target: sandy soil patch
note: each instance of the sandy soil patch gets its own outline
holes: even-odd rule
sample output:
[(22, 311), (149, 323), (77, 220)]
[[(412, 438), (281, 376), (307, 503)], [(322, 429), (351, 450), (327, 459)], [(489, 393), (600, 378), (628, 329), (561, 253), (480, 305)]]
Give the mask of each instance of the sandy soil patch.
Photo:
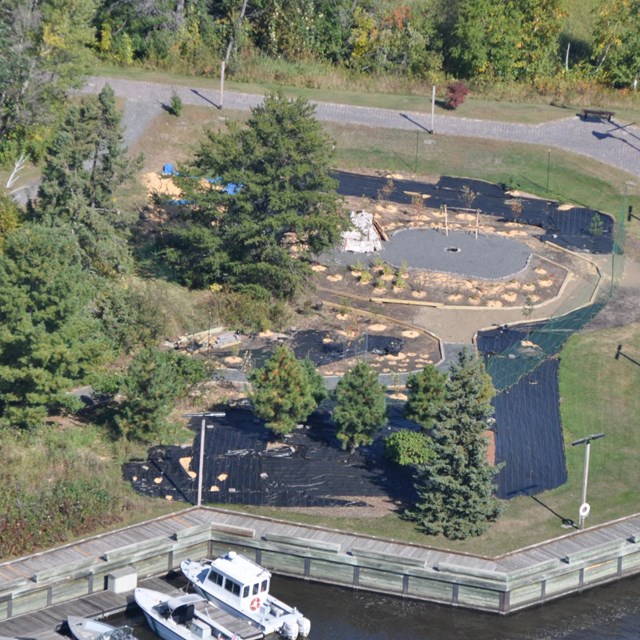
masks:
[(536, 287), (535, 284), (526, 284), (522, 285), (522, 290), (528, 292), (529, 292), (535, 291)]
[(498, 300), (488, 300), (486, 304), (487, 307), (492, 308), (500, 308), (504, 306), (502, 301)]
[(569, 204), (563, 204), (556, 207), (561, 211), (566, 211), (575, 208), (575, 205)]
[(182, 191), (176, 186), (171, 177), (164, 177), (154, 172), (150, 172), (143, 175), (141, 179), (148, 192), (149, 196), (153, 195), (155, 193), (170, 196), (182, 196)]
[(406, 394), (399, 392), (397, 392), (389, 395), (390, 398), (397, 400), (405, 401), (409, 398)]
[(448, 302), (457, 302), (461, 301), (463, 297), (462, 294), (452, 294), (447, 297)]
[(323, 265), (317, 264), (313, 264), (315, 265), (312, 265), (311, 269), (316, 272), (323, 272), (327, 270), (327, 267)]
[(342, 275), (338, 274), (333, 274), (335, 275), (331, 275), (327, 276), (327, 280), (331, 282), (338, 282), (342, 280), (344, 280), (343, 279)]
[(536, 267), (534, 270), (537, 274), (542, 275), (543, 275), (547, 274), (547, 270), (545, 268), (541, 267)]
[(370, 325), (369, 324), (368, 330), (370, 331), (377, 332), (384, 331), (387, 329), (387, 325), (379, 323), (375, 323)]
[(517, 294), (515, 293), (505, 293), (501, 296), (504, 301), (511, 303), (515, 302), (517, 298)]
[(228, 356), (224, 358), (224, 361), (229, 364), (239, 364), (242, 362), (242, 358), (241, 358), (237, 356)]
[(417, 331), (413, 330), (404, 330), (401, 335), (404, 337), (409, 338), (416, 338), (420, 335)]
[(339, 313), (335, 315), (337, 319), (342, 321), (347, 319), (350, 317), (349, 314)]
[(469, 304), (476, 306), (480, 304), (481, 301), (480, 298), (474, 297), (469, 297), (468, 300)]
[(411, 296), (417, 299), (421, 299), (425, 298), (427, 294), (426, 291), (412, 291), (411, 294)]
[(547, 288), (553, 285), (553, 281), (549, 279), (538, 280), (538, 285), (544, 288)]

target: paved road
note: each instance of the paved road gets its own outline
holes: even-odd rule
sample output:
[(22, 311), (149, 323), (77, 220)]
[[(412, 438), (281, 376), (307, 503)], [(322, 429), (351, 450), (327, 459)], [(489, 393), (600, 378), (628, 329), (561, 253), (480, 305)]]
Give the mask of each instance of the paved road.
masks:
[[(549, 149), (556, 148), (592, 158), (640, 177), (640, 129), (631, 123), (616, 120), (612, 122), (582, 121), (573, 113), (566, 118), (552, 122), (537, 124), (520, 124), (437, 115), (434, 120), (435, 135), (442, 134), (540, 145)], [(132, 144), (144, 131), (145, 126), (169, 103), (172, 91), (176, 91), (185, 104), (218, 107), (220, 99), (219, 91), (197, 87), (179, 87), (135, 80), (91, 77), (83, 91), (89, 93), (98, 91), (108, 81), (117, 95), (127, 100), (124, 119), (127, 143)], [(431, 127), (431, 114), (396, 111), (388, 109), (352, 106), (321, 102), (316, 104), (316, 115), (319, 120), (404, 130), (427, 129)], [(224, 109), (247, 110), (261, 102), (263, 96), (227, 91), (224, 95)]]

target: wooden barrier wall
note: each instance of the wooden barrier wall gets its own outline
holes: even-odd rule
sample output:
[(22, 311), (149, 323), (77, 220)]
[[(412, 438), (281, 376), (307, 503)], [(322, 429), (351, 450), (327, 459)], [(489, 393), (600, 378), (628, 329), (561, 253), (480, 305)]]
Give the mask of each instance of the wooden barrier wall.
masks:
[(139, 579), (166, 574), (179, 568), (181, 560), (214, 557), (232, 550), (246, 555), (275, 573), (301, 579), (503, 614), (511, 612), (640, 572), (640, 540), (638, 536), (608, 542), (562, 557), (541, 562), (509, 573), (476, 569), (469, 564), (444, 562), (428, 567), (422, 561), (354, 547), (342, 553), (339, 544), (291, 536), (268, 534), (258, 537), (253, 529), (208, 523), (182, 529), (169, 536), (156, 537), (105, 552), (100, 556), (41, 570), (29, 579), (22, 578), (0, 586), (0, 621), (104, 590), (110, 573), (126, 567), (134, 567)]

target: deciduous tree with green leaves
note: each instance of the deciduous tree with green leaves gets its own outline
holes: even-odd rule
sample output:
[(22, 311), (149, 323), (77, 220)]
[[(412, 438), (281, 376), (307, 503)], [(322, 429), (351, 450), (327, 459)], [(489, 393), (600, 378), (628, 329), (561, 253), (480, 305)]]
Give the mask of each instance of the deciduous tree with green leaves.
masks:
[(385, 387), (379, 383), (377, 374), (367, 362), (360, 361), (345, 373), (338, 383), (334, 392), (336, 406), (333, 412), (333, 419), (338, 428), (337, 436), (341, 443), (343, 448), (351, 451), (359, 446), (369, 444), (373, 441), (373, 437), (377, 430), (386, 424), (386, 406)]
[(297, 359), (291, 349), (286, 346), (280, 346), (261, 368), (253, 371), (249, 378), (252, 385), (250, 396), (256, 415), (266, 421), (266, 426), (277, 434), (283, 435), (291, 432), (297, 424), (305, 420), (317, 407), (327, 394), (323, 381), (311, 362)]
[(48, 139), (63, 105), (69, 88), (80, 86), (91, 57), (89, 46), (95, 37), (91, 24), (95, 8), (94, 0), (33, 0), (26, 2), (19, 0), (1, 0), (0, 5), (0, 163), (13, 161), (22, 154), (36, 159), (42, 151), (42, 143)]
[[(307, 258), (326, 250), (337, 242), (347, 223), (336, 189), (336, 182), (329, 174), (332, 156), (332, 143), (314, 116), (314, 108), (302, 99), (291, 100), (280, 94), (266, 96), (262, 104), (255, 108), (245, 126), (230, 122), (228, 131), (221, 134), (210, 132), (198, 151), (193, 166), (184, 171), (185, 176), (179, 181), (192, 204), (190, 208), (191, 223), (206, 228), (209, 233), (219, 238), (220, 252), (214, 273), (197, 276), (186, 270), (181, 274), (183, 281), (220, 281), (235, 285), (254, 285), (262, 288), (279, 298), (291, 298), (308, 285), (311, 271)], [(239, 188), (231, 195), (188, 177), (195, 175), (218, 179), (221, 185), (234, 184)], [(180, 247), (172, 246), (174, 254)]]
[(459, 355), (457, 362), (451, 367), (446, 385), (445, 402), (432, 433), (433, 458), (416, 469), (415, 484), (420, 501), (406, 513), (426, 533), (432, 535), (441, 534), (450, 539), (463, 539), (467, 537), (480, 535), (501, 513), (500, 503), (494, 495), (494, 479), (498, 469), (490, 464), (487, 457), (487, 444), (484, 434), (493, 413), (491, 402), (494, 392), (490, 379), (480, 358), (464, 349)]

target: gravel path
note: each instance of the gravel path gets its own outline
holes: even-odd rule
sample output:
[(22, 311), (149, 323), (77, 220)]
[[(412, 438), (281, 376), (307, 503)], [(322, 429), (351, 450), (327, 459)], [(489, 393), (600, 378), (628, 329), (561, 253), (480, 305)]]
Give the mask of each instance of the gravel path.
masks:
[[(434, 135), (442, 134), (540, 145), (549, 149), (557, 148), (592, 158), (640, 177), (640, 129), (631, 123), (581, 120), (572, 112), (567, 118), (551, 122), (536, 124), (520, 124), (437, 115), (434, 120)], [(132, 127), (128, 136), (129, 144), (144, 132), (144, 127), (161, 107), (168, 104), (174, 89), (185, 104), (218, 107), (220, 100), (219, 91), (200, 87), (181, 87), (134, 80), (91, 77), (82, 92), (95, 93), (108, 81), (118, 96), (126, 99), (125, 119)], [(404, 130), (431, 129), (431, 114), (326, 103), (315, 103), (318, 120)], [(247, 110), (261, 102), (263, 96), (227, 91), (224, 96), (224, 109)], [(135, 103), (145, 103), (146, 108)]]

